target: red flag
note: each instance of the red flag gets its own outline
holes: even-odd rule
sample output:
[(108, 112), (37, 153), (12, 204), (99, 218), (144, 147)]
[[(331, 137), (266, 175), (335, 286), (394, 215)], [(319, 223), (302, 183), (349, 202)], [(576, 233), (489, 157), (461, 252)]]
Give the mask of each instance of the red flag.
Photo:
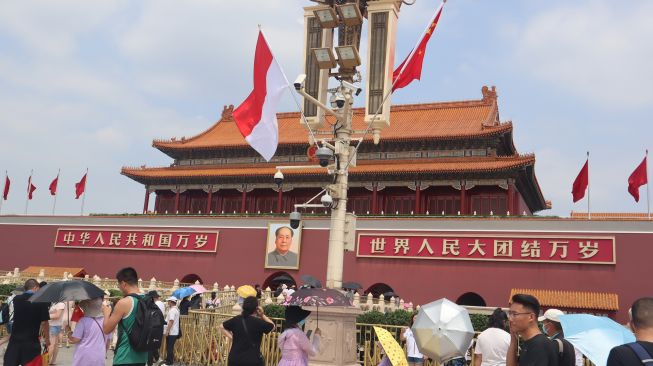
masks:
[(51, 194), (51, 195), (55, 196), (57, 191), (58, 180), (59, 176), (58, 176), (50, 183), (49, 188), (49, 190)]
[(32, 179), (31, 174), (28, 180), (28, 191), (27, 189), (28, 196), (28, 200), (31, 200), (33, 197), (33, 192), (36, 190), (36, 186), (32, 184), (31, 178)]
[(79, 182), (75, 184), (75, 187), (76, 195), (75, 199), (79, 199), (79, 197), (85, 192), (85, 188), (87, 175), (86, 173)]
[(647, 180), (647, 157), (645, 157), (638, 167), (633, 171), (628, 180), (628, 191), (634, 198), (637, 203), (639, 200), (639, 187), (648, 183)]
[(572, 190), (573, 200), (574, 203), (582, 199), (585, 195), (588, 185), (589, 181), (588, 172), (588, 160), (587, 160), (575, 180), (573, 184)]
[(434, 18), (429, 25), (417, 46), (397, 68), (393, 73), (393, 92), (397, 89), (402, 88), (406, 86), (416, 79), (419, 80), (421, 76), (422, 66), (427, 44), (436, 28), (439, 19), (444, 5), (444, 1), (438, 9)]
[(275, 59), (264, 37), (263, 33), (259, 31), (254, 60), (254, 85), (253, 90), (247, 98), (233, 112), (233, 119), (245, 139), (266, 161), (270, 161), (275, 154), (278, 144), (278, 124), (276, 114), (277, 106), (282, 95), (289, 84), (282, 69)]
[(6, 201), (8, 199), (8, 195), (10, 187), (10, 180), (8, 176), (8, 174), (6, 177), (3, 194), (3, 199)]

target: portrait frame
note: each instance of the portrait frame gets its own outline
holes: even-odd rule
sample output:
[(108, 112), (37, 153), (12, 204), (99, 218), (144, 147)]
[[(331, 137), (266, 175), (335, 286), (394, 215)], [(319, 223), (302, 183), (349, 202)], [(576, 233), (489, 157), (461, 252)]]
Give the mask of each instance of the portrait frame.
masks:
[[(266, 239), (264, 268), (268, 269), (289, 269), (298, 270), (300, 261), (302, 230), (301, 226), (296, 229), (292, 229), (287, 221), (273, 221), (268, 223), (268, 229)], [(281, 227), (286, 227), (292, 231), (292, 243), (286, 255), (290, 255), (294, 257), (288, 257), (282, 256), (285, 258), (295, 258), (297, 259), (287, 264), (281, 264), (277, 262), (280, 257), (275, 244), (276, 238), (275, 232)]]

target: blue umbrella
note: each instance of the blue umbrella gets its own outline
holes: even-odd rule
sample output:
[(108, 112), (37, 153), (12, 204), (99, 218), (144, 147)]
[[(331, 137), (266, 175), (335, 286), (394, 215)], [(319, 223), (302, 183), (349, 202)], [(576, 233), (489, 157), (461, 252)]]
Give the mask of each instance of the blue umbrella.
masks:
[(183, 287), (176, 290), (172, 293), (172, 296), (176, 297), (178, 299), (182, 299), (186, 297), (191, 295), (196, 292), (193, 288), (189, 287)]
[(589, 315), (590, 314), (572, 314), (560, 316), (560, 320), (564, 333), (565, 339), (571, 343), (597, 366), (606, 366), (610, 350), (614, 347), (635, 341), (634, 335), (626, 328), (620, 324), (606, 317)]

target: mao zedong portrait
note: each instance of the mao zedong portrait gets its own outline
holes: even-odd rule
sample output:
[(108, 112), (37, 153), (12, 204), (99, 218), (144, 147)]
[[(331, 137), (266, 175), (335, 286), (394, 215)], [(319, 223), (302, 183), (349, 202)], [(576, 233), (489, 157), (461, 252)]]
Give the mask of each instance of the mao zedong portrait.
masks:
[(267, 266), (272, 267), (298, 267), (298, 254), (290, 250), (292, 244), (294, 233), (292, 229), (286, 226), (281, 226), (275, 230), (275, 249), (267, 254)]

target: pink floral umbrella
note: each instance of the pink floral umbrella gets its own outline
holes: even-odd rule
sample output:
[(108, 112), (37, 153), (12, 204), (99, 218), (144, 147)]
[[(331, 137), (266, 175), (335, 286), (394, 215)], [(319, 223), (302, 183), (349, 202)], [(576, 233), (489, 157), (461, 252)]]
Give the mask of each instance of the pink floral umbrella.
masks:
[(203, 285), (197, 284), (193, 284), (195, 285), (188, 286), (193, 289), (194, 289), (197, 294), (199, 294), (207, 292), (207, 289), (202, 286)]
[(316, 313), (317, 321), (319, 325), (319, 306), (352, 306), (350, 299), (345, 296), (344, 294), (339, 291), (334, 289), (312, 288), (303, 288), (296, 291), (287, 297), (283, 305), (290, 306), (290, 305), (303, 306), (316, 306), (318, 309)]

